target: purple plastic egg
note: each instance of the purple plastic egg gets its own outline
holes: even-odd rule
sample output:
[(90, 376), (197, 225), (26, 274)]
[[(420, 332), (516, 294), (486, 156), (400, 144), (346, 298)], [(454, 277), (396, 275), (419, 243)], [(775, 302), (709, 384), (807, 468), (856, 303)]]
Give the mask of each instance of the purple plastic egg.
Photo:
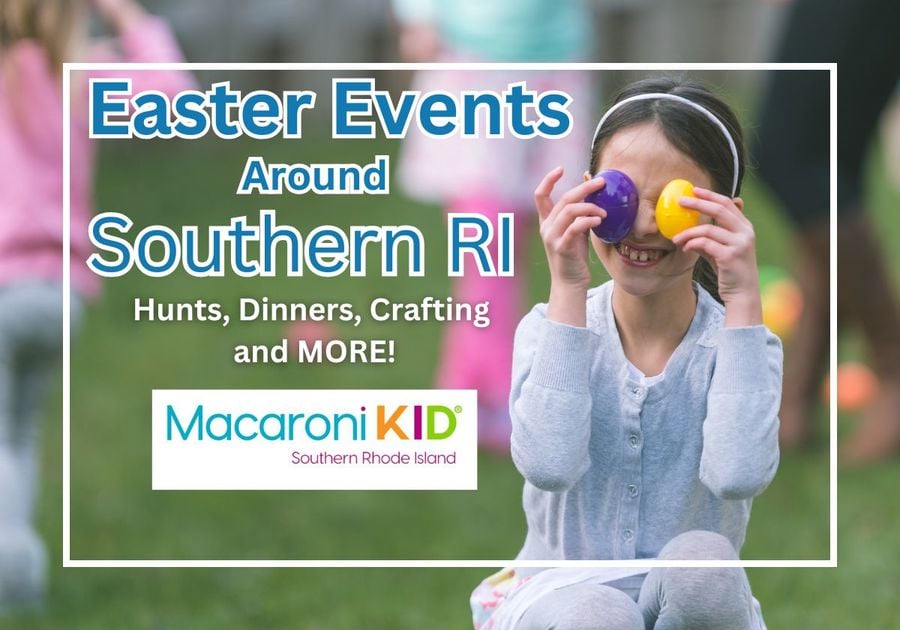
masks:
[(602, 208), (607, 212), (607, 216), (598, 227), (593, 228), (594, 233), (603, 241), (607, 243), (619, 243), (630, 231), (636, 218), (638, 207), (638, 196), (636, 187), (632, 180), (623, 172), (611, 169), (606, 169), (597, 173), (594, 178), (603, 177), (606, 183), (603, 188), (586, 196), (584, 201), (594, 204)]

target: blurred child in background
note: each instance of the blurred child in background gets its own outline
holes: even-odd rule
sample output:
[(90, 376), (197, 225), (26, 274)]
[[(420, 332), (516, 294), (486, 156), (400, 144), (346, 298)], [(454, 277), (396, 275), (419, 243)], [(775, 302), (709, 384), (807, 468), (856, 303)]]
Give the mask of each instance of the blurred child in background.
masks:
[[(394, 8), (401, 26), (399, 48), (404, 59), (419, 62), (575, 62), (588, 60), (592, 47), (592, 13), (584, 0), (502, 0), (494, 2), (479, 0), (394, 0)], [(411, 130), (403, 149), (398, 176), (407, 193), (420, 201), (440, 203), (446, 212), (482, 214), (495, 224), (499, 212), (514, 212), (518, 250), (528, 237), (533, 183), (557, 163), (567, 166), (567, 185), (574, 185), (591, 129), (576, 126), (566, 138), (550, 140), (536, 138), (524, 140), (513, 137), (465, 139), (457, 137), (433, 139)], [(512, 341), (522, 308), (523, 266), (517, 266), (514, 277), (482, 277), (470, 269), (454, 282), (453, 297), (458, 302), (490, 302), (490, 326), (478, 330), (465, 321), (446, 325), (437, 375), (437, 388), (479, 390), (479, 443), (497, 453), (508, 453), (511, 426), (507, 408), (511, 369)], [(576, 123), (592, 118), (594, 97), (589, 73), (572, 71), (468, 71), (440, 69), (419, 72), (412, 89), (426, 91), (504, 90), (509, 82), (526, 81), (529, 90), (562, 90), (574, 98), (569, 108)]]
[[(4, 0), (0, 6), (0, 245), (0, 611), (39, 605), (45, 592), (46, 551), (32, 523), (38, 484), (39, 422), (61, 353), (63, 322), (63, 132), (62, 62), (67, 61), (113, 62), (178, 62), (183, 58), (171, 32), (163, 21), (147, 14), (134, 0), (91, 0), (98, 16), (118, 35), (118, 42), (91, 42), (87, 36), (89, 4), (82, 0)], [(98, 279), (88, 271), (84, 260), (91, 254), (87, 231), (92, 205), (92, 181), (95, 150), (87, 135), (87, 77), (82, 73), (74, 73), (71, 99), (72, 115), (70, 159), (72, 319), (77, 321), (84, 300), (98, 293)], [(183, 72), (135, 72), (113, 74), (132, 77), (135, 91), (154, 88), (170, 94), (192, 86), (191, 78)]]

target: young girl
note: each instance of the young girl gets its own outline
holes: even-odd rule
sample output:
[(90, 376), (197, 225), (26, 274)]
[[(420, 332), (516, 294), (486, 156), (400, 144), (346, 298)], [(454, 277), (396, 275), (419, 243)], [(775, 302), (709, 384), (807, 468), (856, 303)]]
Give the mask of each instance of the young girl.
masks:
[[(92, 0), (97, 11), (119, 36), (120, 52), (107, 45), (91, 45), (79, 33), (86, 24), (86, 4), (77, 0), (4, 0), (0, 6), (0, 238), (0, 611), (39, 603), (45, 583), (45, 550), (31, 523), (37, 484), (37, 424), (56, 371), (62, 340), (63, 304), (62, 285), (63, 262), (62, 117), (62, 61), (75, 58), (92, 61), (182, 61), (180, 51), (165, 23), (146, 14), (133, 0)], [(83, 263), (90, 253), (87, 228), (90, 214), (94, 151), (87, 134), (87, 79), (82, 73), (73, 75), (71, 146), (71, 253), (73, 320), (77, 318), (82, 298), (97, 294), (98, 282)], [(185, 73), (134, 71), (132, 78), (135, 90), (155, 88), (170, 94), (193, 86)]]
[[(606, 244), (592, 235), (589, 240), (612, 280), (589, 290), (588, 233), (603, 222), (606, 211), (582, 200), (605, 183), (585, 172), (584, 183), (556, 197), (553, 190), (562, 171), (552, 170), (534, 192), (551, 275), (550, 302), (533, 308), (516, 332), (511, 400), (513, 461), (525, 479), (523, 502), (529, 530), (518, 560), (737, 559), (745, 536), (752, 501), (771, 481), (778, 465), (778, 420), (783, 356), (779, 339), (762, 325), (753, 230), (738, 196), (743, 172), (743, 141), (736, 117), (725, 104), (699, 85), (668, 79), (649, 79), (627, 87), (598, 126), (591, 152), (591, 174), (607, 168), (625, 172), (636, 185), (640, 200), (636, 221), (622, 243)], [(477, 628), (717, 628), (735, 630), (764, 628), (758, 604), (752, 597), (745, 572), (738, 568), (657, 568), (650, 571), (589, 569), (509, 570), (486, 580), (472, 596)], [(676, 177), (693, 182), (696, 198), (681, 198), (681, 204), (702, 214), (703, 221), (668, 240), (657, 230), (654, 210), (661, 190)]]

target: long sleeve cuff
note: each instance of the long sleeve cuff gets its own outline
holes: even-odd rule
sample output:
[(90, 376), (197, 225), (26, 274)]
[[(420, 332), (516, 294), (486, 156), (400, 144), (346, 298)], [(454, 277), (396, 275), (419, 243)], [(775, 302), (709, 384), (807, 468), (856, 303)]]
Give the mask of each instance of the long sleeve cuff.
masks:
[(545, 319), (541, 324), (540, 334), (529, 380), (534, 384), (560, 390), (576, 392), (589, 392), (590, 370), (599, 340), (596, 334), (588, 329), (560, 323)]
[(731, 392), (746, 392), (765, 391), (772, 388), (771, 377), (767, 347), (769, 333), (766, 327), (761, 325), (743, 327), (723, 328), (717, 332), (718, 345), (713, 386), (716, 390)]

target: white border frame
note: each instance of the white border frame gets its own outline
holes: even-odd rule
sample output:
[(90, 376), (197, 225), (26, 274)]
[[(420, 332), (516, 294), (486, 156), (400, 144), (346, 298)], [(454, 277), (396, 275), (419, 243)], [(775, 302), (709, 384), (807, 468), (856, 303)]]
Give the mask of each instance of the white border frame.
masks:
[(285, 568), (290, 567), (375, 568), (500, 568), (513, 565), (523, 567), (610, 567), (633, 568), (669, 567), (732, 567), (837, 568), (837, 396), (831, 396), (829, 409), (830, 493), (829, 558), (825, 560), (745, 560), (730, 561), (592, 560), (546, 561), (480, 560), (137, 560), (108, 559), (78, 560), (71, 558), (70, 521), (70, 362), (71, 357), (70, 308), (71, 271), (70, 266), (70, 121), (71, 71), (193, 70), (240, 71), (244, 70), (327, 71), (429, 70), (440, 69), (476, 70), (698, 71), (715, 71), (828, 70), (830, 77), (830, 329), (830, 391), (836, 392), (837, 342), (836, 292), (837, 254), (836, 228), (837, 208), (837, 63), (798, 63), (786, 64), (764, 63), (696, 63), (676, 64), (654, 63), (585, 63), (573, 64), (539, 63), (444, 64), (426, 63), (125, 63), (65, 63), (63, 73), (63, 236), (64, 241), (63, 298), (63, 443), (62, 464), (63, 486), (63, 520), (62, 545), (63, 567), (80, 568)]

